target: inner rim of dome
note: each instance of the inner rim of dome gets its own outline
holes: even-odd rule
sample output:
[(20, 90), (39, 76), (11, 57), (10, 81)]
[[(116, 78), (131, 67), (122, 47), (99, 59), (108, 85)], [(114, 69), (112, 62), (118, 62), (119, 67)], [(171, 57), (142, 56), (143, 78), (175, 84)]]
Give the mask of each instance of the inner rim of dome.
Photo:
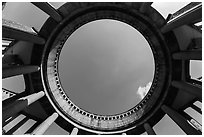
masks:
[(141, 33), (130, 25), (119, 21), (108, 19), (102, 19), (87, 23), (76, 30), (66, 41), (60, 53), (58, 64), (58, 71), (61, 85), (64, 91), (74, 104), (86, 111), (94, 114), (103, 115), (112, 115), (124, 112), (136, 106), (143, 99), (150, 88), (154, 77), (154, 69), (155, 71), (154, 58), (151, 49), (147, 41)]

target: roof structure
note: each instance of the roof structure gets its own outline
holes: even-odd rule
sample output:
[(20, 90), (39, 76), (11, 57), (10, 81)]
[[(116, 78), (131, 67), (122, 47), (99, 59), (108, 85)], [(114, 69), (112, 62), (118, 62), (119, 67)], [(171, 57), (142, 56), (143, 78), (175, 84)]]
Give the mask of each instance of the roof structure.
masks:
[[(190, 61), (195, 60), (202, 61), (202, 30), (195, 29), (195, 24), (202, 21), (202, 3), (192, 3), (172, 14), (171, 18), (164, 19), (157, 10), (151, 6), (152, 2), (131, 2), (127, 3), (115, 2), (84, 2), (66, 3), (57, 9), (46, 2), (32, 2), (32, 4), (50, 16), (43, 25), (39, 32), (16, 22), (3, 19), (2, 30), (2, 38), (5, 44), (3, 44), (4, 49), (2, 59), (2, 79), (11, 78), (18, 75), (23, 75), (26, 90), (19, 93), (5, 89), (1, 90), (4, 97), (2, 101), (2, 134), (44, 134), (49, 127), (55, 122), (69, 134), (121, 134), (134, 135), (141, 134), (145, 132), (150, 135), (156, 134), (154, 127), (166, 114), (187, 134), (198, 135), (202, 135), (202, 125), (192, 116), (185, 111), (190, 108), (202, 115), (202, 110), (194, 103), (202, 101), (202, 81), (192, 78), (190, 72)], [(132, 108), (119, 114), (107, 115), (94, 114), (83, 109), (76, 105), (74, 101), (64, 92), (58, 73), (58, 64), (61, 52), (65, 43), (72, 33), (76, 31), (79, 27), (91, 22), (100, 19), (108, 19), (117, 20), (128, 24), (138, 30), (146, 39), (151, 47), (154, 58), (155, 66), (155, 72), (153, 81), (148, 92), (142, 100)], [(5, 9), (5, 2), (3, 6)]]

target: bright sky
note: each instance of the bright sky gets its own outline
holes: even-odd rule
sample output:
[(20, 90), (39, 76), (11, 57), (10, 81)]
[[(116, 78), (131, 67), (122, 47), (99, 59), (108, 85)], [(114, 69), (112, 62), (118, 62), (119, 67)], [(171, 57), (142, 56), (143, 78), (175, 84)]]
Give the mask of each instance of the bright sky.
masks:
[(139, 87), (144, 87), (153, 80), (154, 72), (154, 61), (152, 53), (148, 43), (140, 33), (132, 27), (122, 22), (111, 20), (99, 20), (86, 24), (73, 33), (66, 43), (61, 52), (60, 57), (59, 69), (60, 79), (65, 90), (70, 98), (78, 105), (82, 108), (91, 112), (101, 114), (115, 114), (123, 112), (133, 107), (140, 102), (142, 98), (137, 91)]
[[(124, 111), (133, 106), (141, 100), (140, 95), (145, 94), (144, 90), (146, 86), (151, 81), (154, 68), (153, 65), (152, 56), (147, 43), (137, 31), (123, 23), (118, 23), (117, 21), (98, 21), (94, 23), (90, 23), (78, 30), (70, 37), (70, 41), (66, 43), (67, 45), (62, 51), (62, 60), (67, 60), (60, 64), (60, 72), (62, 83), (65, 89), (71, 89), (73, 94), (68, 93), (78, 105), (89, 111), (104, 114), (113, 114)], [(34, 27), (39, 30), (48, 16), (30, 3), (8, 3), (2, 14), (3, 18), (16, 21), (27, 26)], [(184, 134), (167, 115), (154, 127), (157, 134)], [(188, 3), (159, 3), (157, 2), (152, 5), (154, 7), (166, 18), (168, 14), (176, 11)], [(51, 134), (55, 131), (62, 132), (57, 125), (53, 125), (45, 134)], [(55, 7), (59, 7), (62, 3), (52, 3)], [(9, 82), (3, 82), (3, 86), (9, 87)], [(68, 84), (63, 84), (65, 81), (69, 81)], [(135, 92), (139, 89), (143, 89), (139, 92)], [(102, 106), (103, 103), (105, 107), (95, 107), (98, 106)], [(84, 96), (79, 98), (79, 94)], [(64, 74), (63, 71), (68, 70)], [(126, 91), (125, 95), (122, 91)], [(130, 102), (125, 102), (126, 99)], [(90, 39), (96, 40), (94, 42)], [(198, 62), (196, 65), (200, 66)], [(18, 86), (11, 88), (14, 89)], [(109, 95), (107, 96), (107, 91)], [(66, 53), (70, 54), (65, 55)]]

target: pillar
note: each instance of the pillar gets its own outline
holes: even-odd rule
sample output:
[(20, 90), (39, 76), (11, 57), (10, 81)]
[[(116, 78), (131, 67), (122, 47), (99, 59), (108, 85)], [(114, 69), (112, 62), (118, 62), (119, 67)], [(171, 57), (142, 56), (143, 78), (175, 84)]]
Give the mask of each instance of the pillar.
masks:
[(43, 135), (44, 133), (49, 127), (57, 118), (58, 117), (58, 113), (54, 112), (56, 113), (54, 113), (50, 116), (42, 123), (33, 131), (32, 135)]
[(41, 92), (35, 93), (30, 95), (19, 99), (13, 102), (12, 103), (5, 106), (2, 106), (2, 122), (6, 121), (9, 118), (22, 110), (28, 106), (44, 96), (44, 91), (39, 91)]
[(74, 127), (71, 133), (71, 135), (77, 135), (78, 131), (78, 128), (75, 127), (75, 129)]
[(152, 128), (148, 123), (144, 123), (144, 127), (148, 135), (156, 135), (156, 134)]
[(2, 69), (2, 77), (3, 79), (6, 78), (14, 76), (19, 75), (30, 73), (39, 71), (40, 69), (40, 67), (38, 66), (23, 66), (25, 65), (20, 66), (16, 66), (10, 65), (12, 66), (4, 67)]

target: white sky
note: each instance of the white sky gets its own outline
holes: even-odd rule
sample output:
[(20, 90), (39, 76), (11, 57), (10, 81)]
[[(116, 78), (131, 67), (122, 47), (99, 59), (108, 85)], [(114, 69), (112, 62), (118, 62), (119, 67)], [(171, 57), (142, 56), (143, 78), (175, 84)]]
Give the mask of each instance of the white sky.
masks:
[(143, 87), (153, 80), (154, 72), (154, 61), (152, 53), (147, 41), (145, 39), (139, 32), (132, 27), (122, 22), (111, 20), (102, 20), (89, 23), (81, 27), (71, 35), (62, 50), (60, 56), (59, 70), (60, 80), (65, 91), (67, 91), (69, 97), (80, 107), (91, 112), (101, 114), (117, 114), (128, 110), (133, 107), (141, 101), (140, 95), (138, 97), (137, 91), (139, 87)]

